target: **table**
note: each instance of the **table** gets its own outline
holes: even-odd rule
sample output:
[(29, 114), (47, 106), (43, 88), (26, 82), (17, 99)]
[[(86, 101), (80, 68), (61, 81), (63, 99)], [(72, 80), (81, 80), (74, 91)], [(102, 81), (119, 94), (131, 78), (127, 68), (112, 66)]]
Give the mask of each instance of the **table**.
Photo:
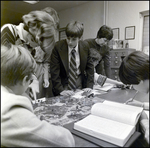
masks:
[[(75, 99), (71, 97), (67, 97), (59, 96), (46, 99), (46, 101), (38, 104), (34, 105), (34, 109), (35, 113), (41, 120), (45, 120), (55, 125), (58, 125), (66, 127), (67, 124), (77, 121), (83, 118), (89, 114), (90, 114), (90, 110), (93, 104), (100, 101), (104, 100), (108, 100), (117, 102), (124, 103), (130, 98), (133, 97), (136, 91), (132, 89), (123, 89), (113, 88), (113, 89), (107, 92), (108, 93), (103, 93), (99, 95), (95, 95), (94, 97), (87, 97), (80, 99)], [(76, 148), (77, 147), (99, 147), (99, 146), (95, 144), (80, 137), (73, 134), (75, 141)]]

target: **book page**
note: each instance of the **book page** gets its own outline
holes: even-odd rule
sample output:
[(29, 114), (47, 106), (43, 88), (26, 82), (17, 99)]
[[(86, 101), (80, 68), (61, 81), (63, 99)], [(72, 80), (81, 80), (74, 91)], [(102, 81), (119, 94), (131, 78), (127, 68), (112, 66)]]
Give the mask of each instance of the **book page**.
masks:
[(102, 118), (94, 115), (90, 115), (75, 123), (74, 124), (74, 129), (75, 129), (82, 132), (90, 135), (101, 139), (117, 145), (122, 146), (125, 144), (130, 137), (135, 131), (135, 127), (133, 126), (122, 123), (115, 121), (110, 120), (105, 118)]
[(132, 126), (136, 125), (137, 122), (143, 109), (144, 108), (139, 107), (131, 106), (123, 104), (110, 101), (106, 101), (106, 100), (102, 103), (97, 103), (93, 105), (91, 110), (91, 114), (105, 118), (116, 121), (121, 122), (127, 124), (134, 125)]

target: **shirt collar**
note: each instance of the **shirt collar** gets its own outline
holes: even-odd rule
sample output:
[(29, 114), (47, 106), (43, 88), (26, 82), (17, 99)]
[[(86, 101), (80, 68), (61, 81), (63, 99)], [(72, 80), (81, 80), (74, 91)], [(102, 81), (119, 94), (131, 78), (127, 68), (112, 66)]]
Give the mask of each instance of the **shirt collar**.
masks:
[[(78, 50), (78, 43), (77, 46), (73, 49), (75, 49), (77, 54)], [(68, 47), (69, 49), (69, 54), (70, 54), (73, 48)]]

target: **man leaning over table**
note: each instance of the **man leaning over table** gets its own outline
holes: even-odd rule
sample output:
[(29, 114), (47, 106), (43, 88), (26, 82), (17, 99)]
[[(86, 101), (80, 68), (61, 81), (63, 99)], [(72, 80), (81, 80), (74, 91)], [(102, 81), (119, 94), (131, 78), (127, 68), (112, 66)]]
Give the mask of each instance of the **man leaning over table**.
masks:
[[(53, 92), (56, 97), (58, 95), (69, 96), (74, 94), (74, 90), (78, 89), (82, 89), (86, 92), (90, 92), (93, 88), (94, 80), (94, 66), (92, 62), (92, 60), (90, 56), (90, 52), (88, 44), (81, 40), (80, 40), (83, 34), (83, 32), (84, 28), (82, 23), (78, 21), (73, 21), (67, 24), (65, 32), (66, 32), (67, 39), (62, 40), (57, 42), (56, 43), (51, 55), (50, 65), (51, 65), (50, 69), (53, 88)], [(71, 69), (70, 65), (71, 57), (71, 53), (74, 47), (75, 51), (76, 65), (76, 80), (75, 89), (71, 89), (68, 87), (69, 83), (70, 73)]]

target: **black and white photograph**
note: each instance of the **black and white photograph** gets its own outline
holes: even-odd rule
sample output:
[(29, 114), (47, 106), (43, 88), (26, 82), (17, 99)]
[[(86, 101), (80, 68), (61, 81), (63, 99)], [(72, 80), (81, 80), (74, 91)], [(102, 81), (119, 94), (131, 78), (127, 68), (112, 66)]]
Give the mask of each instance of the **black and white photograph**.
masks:
[(27, 1), (23, 0), (15, 1), (2, 1), (1, 2), (1, 147), (149, 147), (149, 62), (149, 1), (50, 1), (34, 0)]

